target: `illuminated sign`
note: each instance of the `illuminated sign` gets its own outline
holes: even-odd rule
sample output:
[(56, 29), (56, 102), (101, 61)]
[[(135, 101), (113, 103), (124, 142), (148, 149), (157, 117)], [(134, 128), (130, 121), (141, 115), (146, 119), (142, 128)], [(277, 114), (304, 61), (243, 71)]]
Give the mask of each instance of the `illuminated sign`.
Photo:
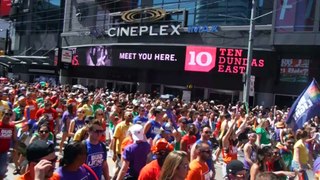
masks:
[[(217, 67), (217, 72), (222, 73), (244, 74), (246, 70), (247, 63), (247, 59), (244, 54), (242, 49), (220, 48), (200, 46), (187, 46), (186, 55), (185, 67), (184, 71), (204, 72), (208, 72)], [(265, 60), (261, 59), (253, 58), (251, 66), (258, 68), (263, 68), (265, 64)]]
[(0, 17), (7, 16), (9, 16), (11, 8), (11, 0), (0, 0)]
[[(219, 51), (218, 61), (217, 63), (218, 68), (218, 72), (229, 73), (237, 73), (244, 74), (246, 71), (247, 62), (247, 57), (243, 55), (243, 50), (241, 49), (234, 49), (220, 48)], [(259, 68), (263, 68), (265, 64), (265, 60), (261, 59), (253, 58), (252, 61), (251, 66), (254, 67)]]
[(218, 30), (219, 26), (215, 25), (211, 25), (213, 26), (189, 26), (188, 29), (188, 33), (207, 33), (214, 32), (218, 32)]
[[(73, 53), (72, 66), (89, 66), (112, 67), (140, 68), (145, 69), (152, 69), (174, 71), (201, 72), (219, 74), (237, 74), (239, 75), (245, 73), (247, 64), (247, 50), (228, 48), (222, 48), (206, 46), (161, 46), (139, 45), (120, 45), (104, 46), (99, 46), (81, 47), (75, 49)], [(252, 73), (258, 77), (264, 76), (268, 77), (276, 74), (276, 66), (277, 58), (275, 57), (273, 52), (265, 51), (254, 51), (252, 63)]]
[(162, 9), (151, 9), (145, 8), (147, 9), (135, 9), (124, 12), (123, 13), (121, 17), (122, 20), (128, 23), (133, 23), (150, 22), (154, 22), (163, 19), (166, 15), (166, 11)]
[(142, 36), (146, 34), (147, 34), (150, 36), (164, 36), (171, 35), (169, 36), (176, 35), (180, 35), (179, 29), (180, 27), (180, 25), (160, 25), (159, 28), (155, 28), (154, 26), (134, 26), (124, 27), (110, 28), (104, 32), (110, 37), (114, 37), (129, 36)]
[(195, 46), (187, 46), (186, 51), (185, 67), (184, 70), (187, 71), (204, 72), (208, 72), (214, 68), (216, 63), (216, 54), (217, 48), (213, 47)]

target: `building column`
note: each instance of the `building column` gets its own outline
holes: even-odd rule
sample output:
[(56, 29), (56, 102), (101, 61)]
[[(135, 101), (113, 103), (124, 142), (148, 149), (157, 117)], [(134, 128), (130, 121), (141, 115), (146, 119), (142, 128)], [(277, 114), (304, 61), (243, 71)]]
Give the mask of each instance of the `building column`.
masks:
[(160, 92), (159, 92), (161, 96), (164, 92), (164, 85), (162, 83), (160, 86)]
[(65, 84), (71, 84), (71, 80), (69, 76), (68, 78), (68, 71), (63, 69), (60, 69), (59, 72), (59, 80), (60, 84), (64, 85)]
[(204, 99), (209, 99), (209, 90), (210, 89), (206, 88), (204, 90)]

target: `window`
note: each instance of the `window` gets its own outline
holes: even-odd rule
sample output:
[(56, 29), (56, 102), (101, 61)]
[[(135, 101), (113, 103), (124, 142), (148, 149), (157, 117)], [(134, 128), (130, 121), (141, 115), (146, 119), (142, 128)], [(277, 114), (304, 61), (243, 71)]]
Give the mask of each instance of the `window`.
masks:
[(278, 0), (277, 7), (276, 18), (275, 27), (277, 32), (282, 32), (303, 31), (313, 31), (314, 22), (315, 14), (316, 1), (314, 0), (310, 0), (290, 1), (286, 0), (281, 3)]

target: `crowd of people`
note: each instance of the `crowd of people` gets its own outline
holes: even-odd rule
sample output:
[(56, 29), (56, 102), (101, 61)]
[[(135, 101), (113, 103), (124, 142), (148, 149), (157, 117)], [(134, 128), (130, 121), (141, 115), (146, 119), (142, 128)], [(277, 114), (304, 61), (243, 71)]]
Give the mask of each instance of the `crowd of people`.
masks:
[[(19, 180), (69, 179), (120, 180), (203, 180), (216, 179), (216, 166), (220, 164), (223, 178), (229, 180), (238, 180), (308, 179), (307, 170), (312, 169), (316, 179), (320, 179), (320, 163), (318, 148), (320, 144), (320, 119), (316, 116), (308, 121), (302, 129), (294, 130), (287, 126), (285, 122), (289, 108), (282, 109), (276, 106), (268, 108), (259, 106), (250, 109), (246, 103), (223, 104), (202, 100), (190, 102), (184, 102), (179, 97), (164, 99), (149, 94), (117, 92), (101, 89), (97, 89), (91, 92), (81, 89), (74, 89), (69, 86), (52, 86), (45, 84), (6, 83), (0, 85), (0, 180), (6, 177), (9, 156), (15, 166), (14, 174), (20, 174)], [(108, 157), (114, 161), (116, 169), (114, 175), (110, 177)], [(239, 158), (242, 153), (244, 158)]]

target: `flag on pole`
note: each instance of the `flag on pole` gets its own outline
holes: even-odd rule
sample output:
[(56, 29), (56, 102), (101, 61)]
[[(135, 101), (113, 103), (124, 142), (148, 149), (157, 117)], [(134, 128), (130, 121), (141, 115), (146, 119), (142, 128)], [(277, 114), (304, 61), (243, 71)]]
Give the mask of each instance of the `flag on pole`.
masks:
[(288, 114), (286, 121), (287, 125), (295, 130), (303, 127), (304, 123), (305, 123), (315, 116), (318, 115), (319, 117), (320, 113), (320, 90), (318, 84), (314, 78), (311, 83), (302, 93), (293, 104)]

